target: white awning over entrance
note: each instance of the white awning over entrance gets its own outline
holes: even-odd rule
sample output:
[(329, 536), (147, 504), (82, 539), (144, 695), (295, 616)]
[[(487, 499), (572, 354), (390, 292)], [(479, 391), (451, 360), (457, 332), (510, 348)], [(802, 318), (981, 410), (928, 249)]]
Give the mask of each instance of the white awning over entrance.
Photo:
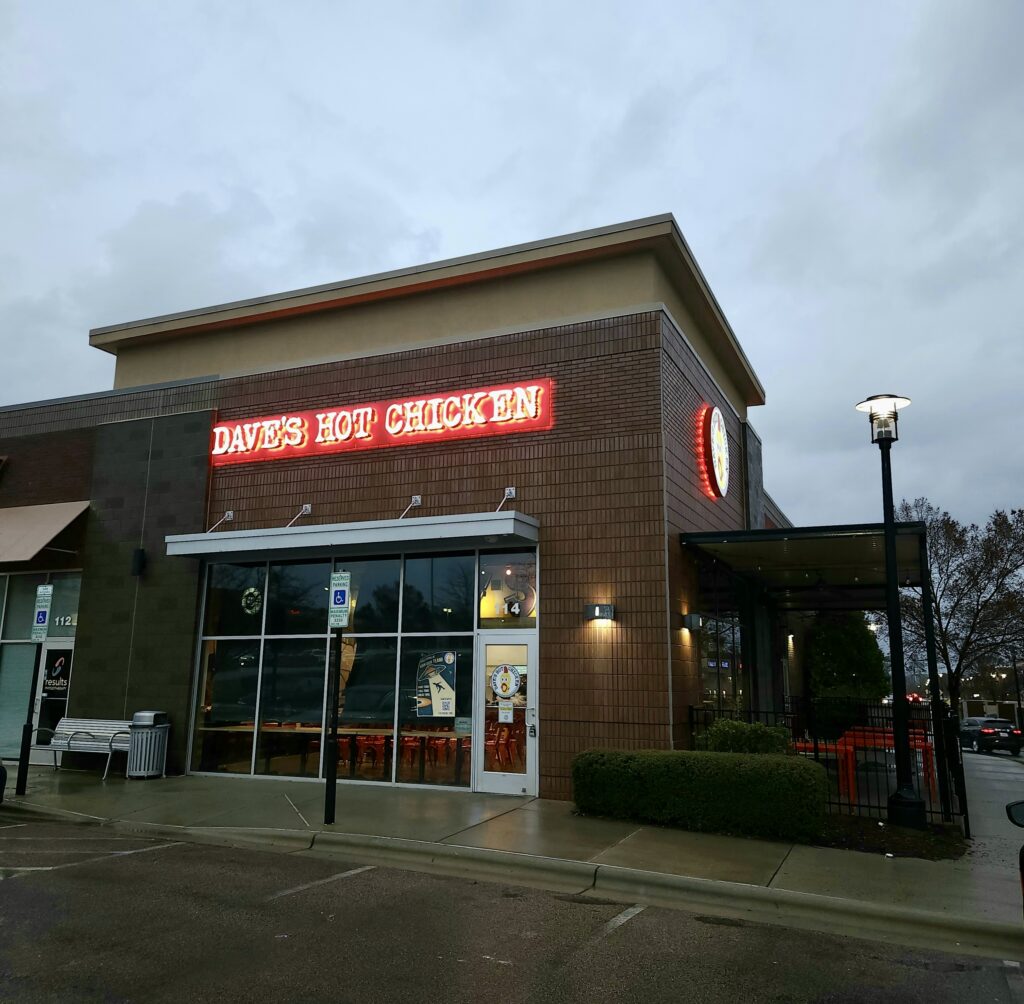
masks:
[(277, 557), (301, 557), (325, 552), (372, 553), (418, 550), (517, 546), (537, 544), (540, 522), (532, 517), (513, 511), (499, 511), (438, 516), (232, 531), (166, 536), (167, 555), (222, 560), (252, 560), (269, 553)]

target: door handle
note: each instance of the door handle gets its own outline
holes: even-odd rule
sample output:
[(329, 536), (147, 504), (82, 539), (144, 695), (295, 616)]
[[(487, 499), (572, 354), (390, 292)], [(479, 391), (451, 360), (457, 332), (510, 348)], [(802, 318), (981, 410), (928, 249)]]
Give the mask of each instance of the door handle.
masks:
[(527, 734), (529, 738), (536, 738), (537, 734), (537, 717), (535, 708), (527, 708), (526, 712)]

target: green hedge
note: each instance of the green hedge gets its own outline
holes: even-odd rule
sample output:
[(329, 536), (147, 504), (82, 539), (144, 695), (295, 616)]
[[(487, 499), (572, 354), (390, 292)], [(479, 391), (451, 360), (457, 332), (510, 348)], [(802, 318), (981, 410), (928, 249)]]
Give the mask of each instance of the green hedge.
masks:
[(724, 752), (758, 754), (785, 754), (790, 752), (790, 730), (784, 726), (775, 726), (769, 727), (761, 723), (748, 723), (736, 720), (721, 718), (712, 722), (705, 732), (700, 748), (715, 752)]
[(797, 756), (679, 751), (644, 750), (640, 751), (589, 751), (575, 757), (572, 768), (575, 800), (578, 812), (695, 830), (807, 842), (820, 837), (825, 822), (828, 791), (826, 773), (820, 765)]

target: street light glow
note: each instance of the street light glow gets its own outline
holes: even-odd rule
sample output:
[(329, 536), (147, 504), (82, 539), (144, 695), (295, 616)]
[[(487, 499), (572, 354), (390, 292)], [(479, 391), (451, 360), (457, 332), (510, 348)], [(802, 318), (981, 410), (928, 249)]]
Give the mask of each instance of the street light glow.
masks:
[(871, 427), (871, 442), (876, 443), (882, 440), (898, 441), (897, 423), (898, 419), (897, 412), (912, 403), (908, 397), (891, 394), (877, 394), (869, 397), (855, 405), (857, 410), (868, 414)]

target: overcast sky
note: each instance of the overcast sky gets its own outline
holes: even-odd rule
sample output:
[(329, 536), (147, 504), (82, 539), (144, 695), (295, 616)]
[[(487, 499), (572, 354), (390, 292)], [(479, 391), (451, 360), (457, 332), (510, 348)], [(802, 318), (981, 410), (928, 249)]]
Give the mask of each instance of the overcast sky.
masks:
[(88, 328), (449, 257), (664, 212), (674, 213), (767, 391), (768, 404), (749, 415), (764, 442), (765, 486), (797, 524), (880, 519), (878, 456), (855, 402), (874, 392), (910, 395), (894, 457), (896, 497), (926, 495), (962, 519), (981, 520), (994, 508), (1024, 505), (1021, 468), (1024, 284), (1024, 4), (1019, 0), (852, 2), (440, 2), (58, 2), (0, 0), (0, 405), (106, 389), (112, 384), (113, 357), (88, 347)]

